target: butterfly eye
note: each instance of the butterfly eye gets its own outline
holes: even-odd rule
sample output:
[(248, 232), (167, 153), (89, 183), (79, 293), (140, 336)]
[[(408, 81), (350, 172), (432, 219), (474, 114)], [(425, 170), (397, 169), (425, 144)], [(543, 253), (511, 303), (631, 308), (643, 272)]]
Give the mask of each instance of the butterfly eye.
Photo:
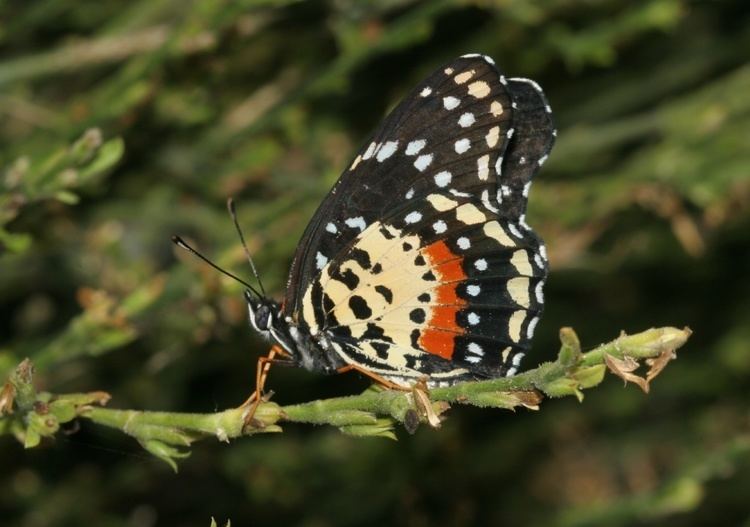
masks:
[(256, 327), (261, 330), (265, 330), (269, 327), (271, 320), (271, 312), (270, 307), (264, 304), (261, 304), (254, 314)]

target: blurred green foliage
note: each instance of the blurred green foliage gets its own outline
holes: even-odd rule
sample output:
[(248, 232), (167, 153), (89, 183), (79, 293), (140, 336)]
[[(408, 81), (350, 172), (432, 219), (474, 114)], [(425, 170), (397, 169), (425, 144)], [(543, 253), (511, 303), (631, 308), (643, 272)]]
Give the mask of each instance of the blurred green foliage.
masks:
[[(212, 516), (237, 525), (592, 525), (750, 525), (750, 413), (750, 233), (750, 9), (741, 0), (709, 2), (680, 0), (351, 2), (117, 0), (41, 0), (0, 3), (0, 299), (0, 379), (27, 356), (34, 360), (41, 389), (60, 392), (107, 390), (117, 407), (206, 412), (240, 403), (252, 388), (255, 361), (266, 345), (250, 333), (239, 287), (173, 249), (169, 235), (182, 233), (225, 267), (249, 274), (223, 203), (233, 195), (266, 285), (280, 295), (297, 239), (318, 203), (367, 134), (408, 89), (437, 66), (465, 52), (487, 52), (507, 74), (534, 78), (544, 87), (559, 125), (559, 142), (531, 192), (529, 221), (548, 243), (552, 270), (534, 352), (537, 361), (552, 359), (560, 325), (575, 326), (586, 350), (618, 333), (663, 325), (689, 325), (696, 334), (647, 397), (611, 378), (579, 404), (574, 399), (547, 402), (538, 413), (455, 408), (440, 432), (424, 429), (395, 441), (353, 439), (333, 430), (287, 427), (285, 433), (222, 444), (200, 443), (177, 476), (126, 440), (88, 425), (38, 449), (26, 450), (7, 436), (0, 441), (0, 517), (3, 525), (208, 525)], [(269, 381), (280, 404), (360, 391), (367, 383), (355, 377), (321, 377), (301, 371), (277, 369)]]

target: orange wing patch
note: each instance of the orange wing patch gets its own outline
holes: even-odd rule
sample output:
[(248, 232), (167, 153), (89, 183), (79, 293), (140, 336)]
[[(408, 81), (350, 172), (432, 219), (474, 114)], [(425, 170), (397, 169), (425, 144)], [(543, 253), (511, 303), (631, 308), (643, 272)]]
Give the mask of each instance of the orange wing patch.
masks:
[(466, 278), (462, 265), (463, 258), (453, 253), (444, 241), (440, 240), (429, 245), (422, 249), (422, 253), (429, 258), (430, 267), (434, 270), (439, 285), (433, 290), (436, 295), (435, 303), (440, 304), (432, 308), (430, 312), (430, 317), (427, 321), (419, 339), (420, 346), (427, 352), (441, 357), (450, 360), (455, 350), (454, 340), (456, 335), (465, 333), (464, 329), (456, 323), (456, 314), (468, 303), (457, 296), (456, 289), (457, 283)]

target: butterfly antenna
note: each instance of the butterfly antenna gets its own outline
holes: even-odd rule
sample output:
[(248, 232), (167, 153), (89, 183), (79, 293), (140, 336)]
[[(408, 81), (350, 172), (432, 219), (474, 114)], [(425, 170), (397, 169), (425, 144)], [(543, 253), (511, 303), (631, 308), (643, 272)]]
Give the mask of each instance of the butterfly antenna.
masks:
[(249, 251), (242, 231), (239, 224), (233, 199), (229, 198), (227, 201), (227, 207), (233, 222), (242, 244), (244, 252), (252, 270), (253, 274), (257, 280), (264, 298), (267, 296), (263, 285), (256, 268)]
[(180, 248), (189, 252), (203, 261), (218, 271), (242, 284), (259, 297), (266, 296), (264, 295), (260, 295), (258, 291), (251, 285), (232, 273), (222, 268), (210, 260), (195, 249), (186, 243), (183, 239), (178, 236), (172, 236), (172, 242)]

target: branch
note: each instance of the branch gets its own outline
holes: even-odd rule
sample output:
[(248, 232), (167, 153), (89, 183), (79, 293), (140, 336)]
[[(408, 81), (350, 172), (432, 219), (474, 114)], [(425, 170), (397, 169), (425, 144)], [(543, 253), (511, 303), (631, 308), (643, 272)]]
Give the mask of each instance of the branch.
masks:
[[(411, 433), (423, 422), (439, 427), (440, 417), (453, 403), (511, 409), (520, 406), (536, 410), (544, 397), (559, 397), (573, 395), (582, 400), (582, 390), (598, 385), (603, 379), (607, 369), (627, 382), (636, 383), (647, 393), (650, 381), (658, 375), (690, 336), (690, 330), (665, 327), (619, 337), (586, 353), (581, 352), (578, 338), (571, 328), (560, 330), (561, 347), (557, 360), (514, 376), (427, 390), (418, 386), (410, 391), (384, 390), (374, 386), (360, 395), (335, 398), (282, 407), (270, 401), (260, 403), (250, 426), (243, 427), (247, 406), (207, 414), (140, 411), (103, 408), (110, 397), (105, 392), (59, 395), (35, 391), (32, 381), (32, 365), (28, 359), (20, 364), (0, 392), (0, 433), (12, 434), (28, 448), (36, 446), (43, 437), (53, 437), (63, 423), (79, 418), (117, 429), (135, 438), (144, 448), (176, 469), (176, 461), (189, 455), (188, 447), (196, 440), (212, 436), (221, 441), (258, 433), (282, 432), (280, 423), (289, 422), (331, 425), (350, 435), (395, 438), (394, 427), (398, 421)], [(648, 369), (644, 376), (637, 375), (635, 370), (645, 365)]]

